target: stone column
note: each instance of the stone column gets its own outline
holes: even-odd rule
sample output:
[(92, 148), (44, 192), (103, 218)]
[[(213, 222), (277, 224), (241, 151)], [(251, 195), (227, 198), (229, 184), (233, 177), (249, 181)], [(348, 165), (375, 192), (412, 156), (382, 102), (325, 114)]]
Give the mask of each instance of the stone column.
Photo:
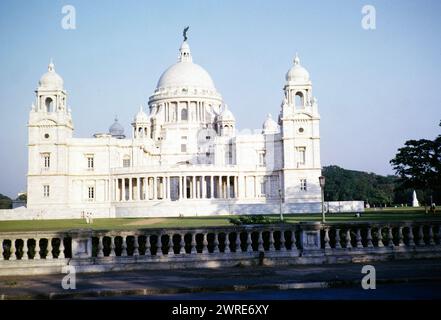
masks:
[(221, 199), (222, 197), (223, 190), (222, 189), (222, 176), (218, 176), (218, 198)]
[(125, 182), (126, 178), (121, 179), (122, 181), (122, 200), (125, 201), (126, 201), (126, 197), (125, 186)]
[(157, 178), (155, 175), (153, 178), (153, 200), (157, 200), (158, 197), (157, 192), (158, 188), (157, 190)]
[(184, 181), (183, 185), (184, 189), (183, 187), (183, 199), (186, 199), (187, 197), (187, 178), (185, 175), (183, 178), (183, 183)]
[(210, 198), (211, 200), (214, 196), (214, 176), (212, 175), (210, 175)]
[(234, 181), (233, 179), (234, 186), (233, 184), (234, 190), (234, 198), (238, 198), (238, 177), (236, 176), (234, 176)]
[(145, 179), (146, 199), (146, 200), (150, 200), (150, 194), (151, 196), (150, 187), (150, 177), (146, 176)]
[(131, 201), (132, 200), (133, 190), (132, 181), (132, 177), (129, 177), (129, 199), (127, 200)]
[(198, 177), (194, 176), (192, 178), (192, 198), (195, 199), (197, 198), (196, 191), (197, 191), (196, 186), (196, 182), (197, 178)]
[(162, 178), (163, 187), (162, 190), (163, 194), (162, 197), (164, 201), (167, 197), (167, 178), (168, 177), (164, 176)]
[(227, 176), (226, 179), (226, 197), (224, 198), (229, 199), (230, 197), (230, 176)]
[(183, 197), (183, 181), (182, 176), (179, 176), (179, 185), (178, 183), (179, 191), (179, 199), (182, 199)]
[(202, 176), (202, 198), (205, 199), (207, 198), (207, 188), (206, 177), (204, 176)]
[(169, 199), (171, 198), (170, 192), (171, 188), (170, 187), (171, 177), (169, 176), (165, 179), (167, 179), (167, 184), (166, 186), (167, 190), (166, 194), (166, 198)]
[(257, 198), (258, 198), (258, 177), (256, 176), (254, 176), (254, 197)]

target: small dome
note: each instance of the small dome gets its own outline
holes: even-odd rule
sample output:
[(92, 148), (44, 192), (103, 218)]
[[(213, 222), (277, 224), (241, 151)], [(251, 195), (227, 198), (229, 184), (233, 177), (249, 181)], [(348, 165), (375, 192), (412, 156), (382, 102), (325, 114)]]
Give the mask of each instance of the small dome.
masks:
[(232, 112), (229, 110), (227, 105), (225, 105), (223, 111), (217, 116), (217, 120), (218, 122), (223, 121), (223, 122), (228, 121), (235, 121), (235, 118)]
[(147, 114), (142, 110), (142, 106), (141, 106), (139, 111), (135, 117), (134, 122), (137, 123), (145, 123), (149, 122), (149, 118)]
[(296, 53), (296, 55), (293, 67), (287, 72), (286, 77), (286, 81), (291, 82), (308, 82), (310, 81), (310, 77), (309, 73), (305, 68), (300, 65), (300, 60)]
[(213, 80), (206, 70), (197, 64), (193, 63), (190, 50), (188, 43), (185, 40), (180, 49), (180, 55), (177, 63), (168, 68), (161, 76), (157, 84), (157, 90), (169, 88), (197, 88), (206, 89), (210, 91), (216, 91)]
[(64, 80), (55, 72), (55, 68), (53, 62), (52, 64), (52, 60), (48, 66), (48, 72), (47, 72), (40, 78), (39, 85), (40, 88), (49, 89), (63, 89)]
[(125, 138), (124, 131), (124, 129), (120, 123), (119, 123), (117, 118), (115, 118), (115, 122), (110, 126), (109, 130), (109, 134), (116, 138), (121, 139)]
[(263, 124), (263, 133), (265, 134), (278, 133), (279, 131), (278, 124), (272, 119), (272, 115), (268, 113), (267, 118)]

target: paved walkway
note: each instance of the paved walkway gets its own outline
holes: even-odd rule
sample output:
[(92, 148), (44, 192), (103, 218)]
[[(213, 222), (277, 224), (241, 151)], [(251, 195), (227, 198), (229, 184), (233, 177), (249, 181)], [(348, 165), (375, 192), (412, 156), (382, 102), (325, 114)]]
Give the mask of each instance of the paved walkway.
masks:
[[(40, 276), (22, 276), (0, 277), (0, 299), (56, 299), (69, 298), (154, 295), (169, 294), (215, 292), (254, 290), (283, 290), (305, 288), (323, 288), (352, 286), (361, 287), (361, 279), (366, 275), (361, 273), (363, 264), (340, 264), (336, 265), (312, 265), (277, 267), (244, 267), (209, 269), (168, 270), (115, 272), (80, 274), (76, 274), (76, 290), (64, 290), (61, 285), (62, 280), (65, 274), (53, 275)], [(441, 282), (441, 259), (427, 260), (395, 261), (369, 263), (376, 267), (377, 285), (382, 283), (425, 282)]]

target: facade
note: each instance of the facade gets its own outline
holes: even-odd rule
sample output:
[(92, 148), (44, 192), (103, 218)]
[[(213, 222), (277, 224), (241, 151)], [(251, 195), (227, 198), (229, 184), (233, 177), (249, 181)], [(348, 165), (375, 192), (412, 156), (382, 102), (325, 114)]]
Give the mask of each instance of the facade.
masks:
[(74, 126), (62, 78), (56, 72), (52, 62), (40, 80), (28, 122), (29, 138), (28, 201), (26, 210), (48, 217), (78, 217), (85, 209), (98, 217), (122, 217), (268, 213), (320, 212), (321, 195), (318, 176), (321, 176), (319, 118), (317, 102), (312, 93), (312, 85), (308, 71), (300, 65), (299, 57), (295, 57), (294, 64), (287, 73), (283, 100), (277, 122), (269, 115), (263, 124), (261, 132), (256, 134), (236, 134), (236, 119), (216, 88), (210, 75), (193, 61), (189, 45), (185, 40), (180, 47), (178, 61), (162, 74), (153, 93), (148, 99), (148, 111), (141, 107), (133, 119), (131, 136), (127, 138), (117, 118), (107, 133), (95, 134), (93, 138), (77, 138), (73, 136)]

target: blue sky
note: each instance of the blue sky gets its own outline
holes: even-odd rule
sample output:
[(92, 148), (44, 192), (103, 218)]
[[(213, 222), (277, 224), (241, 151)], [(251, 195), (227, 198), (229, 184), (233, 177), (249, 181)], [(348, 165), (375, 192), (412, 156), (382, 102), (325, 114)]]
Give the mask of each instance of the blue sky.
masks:
[[(346, 168), (386, 174), (392, 173), (389, 161), (405, 140), (413, 138), (433, 138), (440, 133), (439, 122), (441, 118), (441, 2), (424, 0), (350, 1), (153, 1), (36, 1), (1, 0), (0, 5), (0, 163), (0, 192), (12, 196), (26, 189), (27, 153), (27, 119), (39, 78), (46, 70), (50, 57), (54, 60), (57, 72), (63, 77), (69, 94), (68, 103), (72, 109), (76, 137), (91, 137), (94, 133), (107, 131), (116, 114), (129, 133), (130, 123), (141, 104), (146, 105), (162, 72), (176, 61), (184, 27), (190, 25), (189, 40), (194, 61), (208, 70), (225, 101), (236, 116), (238, 129), (259, 129), (267, 113), (278, 114), (283, 93), (284, 75), (291, 66), (294, 55), (298, 51), (302, 64), (310, 71), (321, 116), (321, 152), (323, 165), (335, 164)], [(364, 30), (361, 26), (361, 8), (368, 3), (376, 8), (376, 30)], [(76, 8), (76, 30), (61, 29), (62, 8), (67, 3)]]

